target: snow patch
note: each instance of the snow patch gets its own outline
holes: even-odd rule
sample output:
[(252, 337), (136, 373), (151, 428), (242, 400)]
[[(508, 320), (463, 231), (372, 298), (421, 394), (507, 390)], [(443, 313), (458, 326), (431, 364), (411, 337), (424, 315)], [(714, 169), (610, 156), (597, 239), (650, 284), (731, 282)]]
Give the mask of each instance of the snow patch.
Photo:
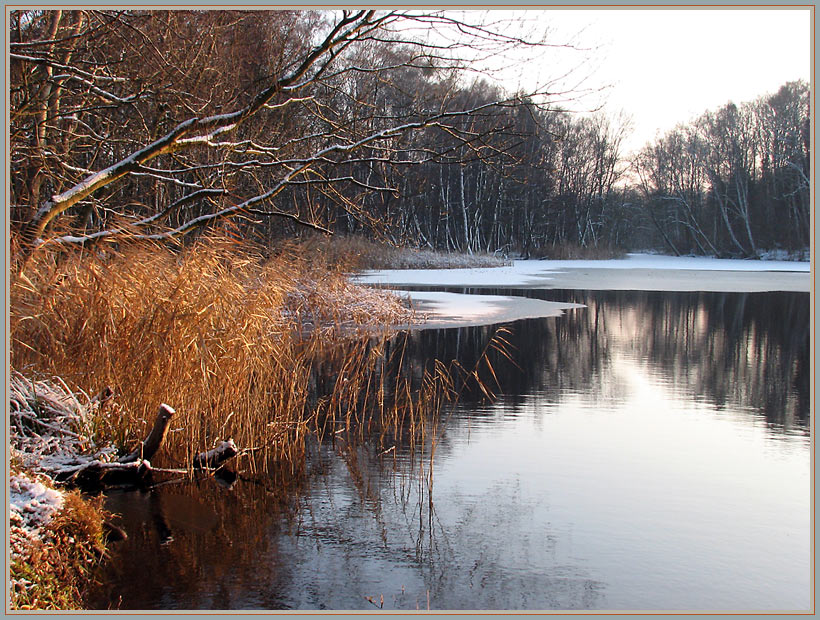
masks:
[[(53, 487), (52, 477), (63, 470), (74, 468), (93, 459), (107, 460), (115, 458), (115, 448), (109, 445), (99, 450), (91, 439), (91, 419), (93, 411), (103, 401), (89, 402), (84, 406), (62, 381), (33, 380), (12, 369), (9, 385), (9, 448), (12, 462), (36, 475), (19, 472), (11, 474), (8, 481), (9, 511), (9, 547), (13, 557), (23, 555), (30, 546), (43, 537), (43, 528), (64, 505), (64, 494)], [(96, 451), (94, 456), (88, 455), (89, 451)], [(24, 580), (18, 583), (27, 588)]]
[(17, 556), (23, 553), (31, 543), (41, 538), (42, 529), (63, 506), (65, 497), (63, 493), (40, 482), (32, 479), (21, 473), (11, 475), (9, 482), (9, 501), (10, 549), (12, 556)]
[(550, 273), (551, 269), (541, 264), (543, 261), (515, 261), (511, 266), (479, 268), (435, 269), (370, 270), (353, 276), (354, 281), (364, 284), (430, 286), (454, 286), (475, 287), (479, 286), (502, 287), (526, 286), (530, 284), (539, 282), (541, 277)]
[(41, 482), (32, 480), (23, 474), (12, 475), (9, 481), (9, 495), (11, 519), (18, 522), (29, 530), (37, 529), (50, 520), (52, 515), (63, 507), (64, 496), (60, 491), (46, 486)]

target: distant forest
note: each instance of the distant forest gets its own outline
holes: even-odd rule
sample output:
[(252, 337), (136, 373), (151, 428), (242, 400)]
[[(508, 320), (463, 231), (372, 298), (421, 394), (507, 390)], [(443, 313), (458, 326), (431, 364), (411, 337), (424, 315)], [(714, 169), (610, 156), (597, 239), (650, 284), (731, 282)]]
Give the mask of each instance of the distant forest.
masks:
[(549, 93), (508, 93), (465, 71), (469, 60), (433, 43), (409, 40), (404, 25), (456, 29), (466, 37), (459, 50), (487, 50), (488, 41), (501, 47), (522, 44), (504, 34), (455, 20), (447, 13), (351, 11), (12, 11), (10, 22), (10, 217), (16, 246), (29, 253), (45, 239), (67, 245), (88, 245), (125, 236), (160, 240), (224, 226), (272, 245), (310, 230), (380, 235), (396, 243), (447, 250), (540, 256), (556, 245), (660, 250), (668, 253), (750, 257), (774, 250), (803, 251), (810, 243), (810, 88), (806, 82), (791, 82), (753, 101), (724, 105), (670, 131), (628, 159), (622, 149), (628, 123), (601, 113), (578, 116), (551, 105)]

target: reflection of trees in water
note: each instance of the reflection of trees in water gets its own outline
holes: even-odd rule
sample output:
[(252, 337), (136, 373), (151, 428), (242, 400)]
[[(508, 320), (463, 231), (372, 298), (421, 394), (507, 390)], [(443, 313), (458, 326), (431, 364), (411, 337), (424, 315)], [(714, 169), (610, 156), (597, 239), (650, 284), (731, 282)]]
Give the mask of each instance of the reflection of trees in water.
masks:
[[(603, 292), (518, 290), (518, 294), (584, 304), (588, 308), (568, 311), (560, 318), (520, 321), (510, 325), (509, 341), (517, 367), (494, 353), (489, 355), (509, 408), (520, 404), (527, 394), (536, 393), (547, 402), (558, 402), (564, 393), (582, 391), (592, 400), (616, 397), (619, 383), (612, 379), (615, 354), (627, 356), (647, 364), (674, 385), (675, 390), (708, 400), (718, 407), (733, 407), (763, 414), (769, 424), (776, 428), (800, 427), (808, 432), (810, 372), (809, 296), (803, 293), (734, 293), (609, 291)], [(410, 339), (412, 357), (420, 360), (457, 358), (471, 364), (484, 348), (495, 327), (483, 327), (418, 332)], [(467, 391), (461, 401), (478, 402), (474, 392)], [(474, 415), (490, 415), (479, 408)]]
[[(590, 309), (569, 310), (565, 317), (518, 321), (505, 326), (508, 331), (503, 336), (509, 345), (506, 349), (509, 356), (491, 348), (487, 349), (488, 342), (496, 335), (499, 326), (488, 326), (441, 330), (424, 330), (413, 332), (409, 335), (407, 356), (419, 367), (429, 366), (433, 360), (458, 360), (462, 366), (474, 368), (485, 350), (493, 372), (479, 364), (480, 379), (497, 392), (503, 392), (513, 404), (520, 402), (531, 392), (544, 393), (548, 401), (569, 390), (586, 390), (592, 378), (605, 367), (609, 356), (606, 326), (594, 316), (590, 322), (587, 318)], [(479, 404), (487, 402), (486, 395), (469, 381), (461, 391), (460, 402)]]
[(578, 295), (578, 301), (598, 311), (623, 349), (661, 372), (678, 390), (704, 398), (718, 407), (733, 407), (763, 414), (769, 424), (778, 428), (799, 426), (808, 431), (809, 401), (809, 296), (801, 293), (680, 293), (656, 292), (606, 292)]
[(235, 609), (249, 607), (274, 609), (282, 607), (279, 597), (289, 580), (288, 564), (266, 561), (277, 554), (277, 534), (294, 514), (298, 489), (293, 487), (304, 479), (270, 468), (266, 474), (241, 481), (230, 490), (209, 477), (160, 486), (152, 490), (111, 493), (105, 507), (121, 516), (119, 521), (129, 538), (112, 546), (111, 558), (101, 566), (99, 584), (90, 596), (89, 608), (140, 609)]

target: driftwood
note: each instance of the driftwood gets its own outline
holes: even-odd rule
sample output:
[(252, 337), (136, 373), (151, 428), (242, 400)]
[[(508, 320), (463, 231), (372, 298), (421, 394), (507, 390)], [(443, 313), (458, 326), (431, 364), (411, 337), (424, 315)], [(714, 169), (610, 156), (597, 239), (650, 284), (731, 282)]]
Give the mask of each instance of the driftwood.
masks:
[(159, 449), (165, 437), (170, 420), (175, 411), (172, 407), (164, 403), (160, 405), (153, 427), (148, 436), (140, 445), (136, 450), (118, 460), (119, 463), (128, 463), (135, 462), (139, 460), (150, 460)]
[(192, 464), (194, 469), (211, 469), (215, 468), (225, 461), (237, 455), (238, 451), (233, 439), (230, 439), (226, 441), (222, 441), (214, 448), (208, 451), (198, 454), (193, 460)]
[[(109, 486), (143, 486), (149, 483), (154, 471), (149, 460), (159, 449), (165, 437), (171, 416), (175, 413), (174, 409), (166, 404), (161, 404), (152, 428), (148, 436), (136, 450), (115, 462), (91, 461), (56, 472), (56, 480), (64, 483), (71, 484), (88, 491), (96, 491)], [(111, 396), (104, 391), (99, 395), (103, 401)]]
[(74, 485), (85, 490), (97, 490), (107, 486), (125, 485), (132, 486), (137, 486), (147, 483), (150, 479), (153, 470), (149, 461), (145, 460), (126, 463), (114, 462), (110, 463), (94, 460), (79, 466), (57, 472), (55, 479), (60, 482)]
[[(160, 448), (167, 433), (169, 423), (176, 410), (166, 404), (161, 404), (151, 431), (144, 441), (131, 453), (122, 457), (115, 462), (106, 462), (95, 460), (61, 470), (56, 473), (56, 480), (79, 487), (85, 490), (97, 491), (108, 486), (136, 486), (141, 487), (150, 484), (155, 473), (183, 475), (187, 470), (173, 469), (156, 469), (151, 466), (150, 460)], [(213, 449), (197, 454), (192, 461), (192, 469), (197, 470), (209, 470), (218, 468), (221, 464), (238, 454), (238, 450), (233, 440), (222, 441)]]

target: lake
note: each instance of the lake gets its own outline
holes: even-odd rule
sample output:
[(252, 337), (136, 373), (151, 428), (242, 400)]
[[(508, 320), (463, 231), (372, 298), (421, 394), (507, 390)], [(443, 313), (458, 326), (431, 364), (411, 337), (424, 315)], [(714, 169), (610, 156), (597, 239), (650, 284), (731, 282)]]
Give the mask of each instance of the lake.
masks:
[(368, 442), (347, 443), (343, 436), (313, 444), (303, 472), (242, 475), (232, 486), (209, 478), (145, 491), (109, 493), (107, 507), (120, 514), (129, 539), (116, 545), (93, 601), (94, 607), (130, 609), (232, 609), (701, 610), (808, 610), (811, 604), (810, 295), (799, 292), (744, 293), (485, 289), (471, 293), (517, 295), (584, 305), (561, 316), (476, 327), (422, 330), (406, 334), (406, 360), (420, 369), (436, 358), (472, 367), (494, 337), (512, 358), (493, 350), (488, 356), (494, 371), (481, 374), (494, 399), (467, 385), (456, 405), (444, 411), (431, 468), (430, 445), (422, 456), (401, 444), (385, 453)]

